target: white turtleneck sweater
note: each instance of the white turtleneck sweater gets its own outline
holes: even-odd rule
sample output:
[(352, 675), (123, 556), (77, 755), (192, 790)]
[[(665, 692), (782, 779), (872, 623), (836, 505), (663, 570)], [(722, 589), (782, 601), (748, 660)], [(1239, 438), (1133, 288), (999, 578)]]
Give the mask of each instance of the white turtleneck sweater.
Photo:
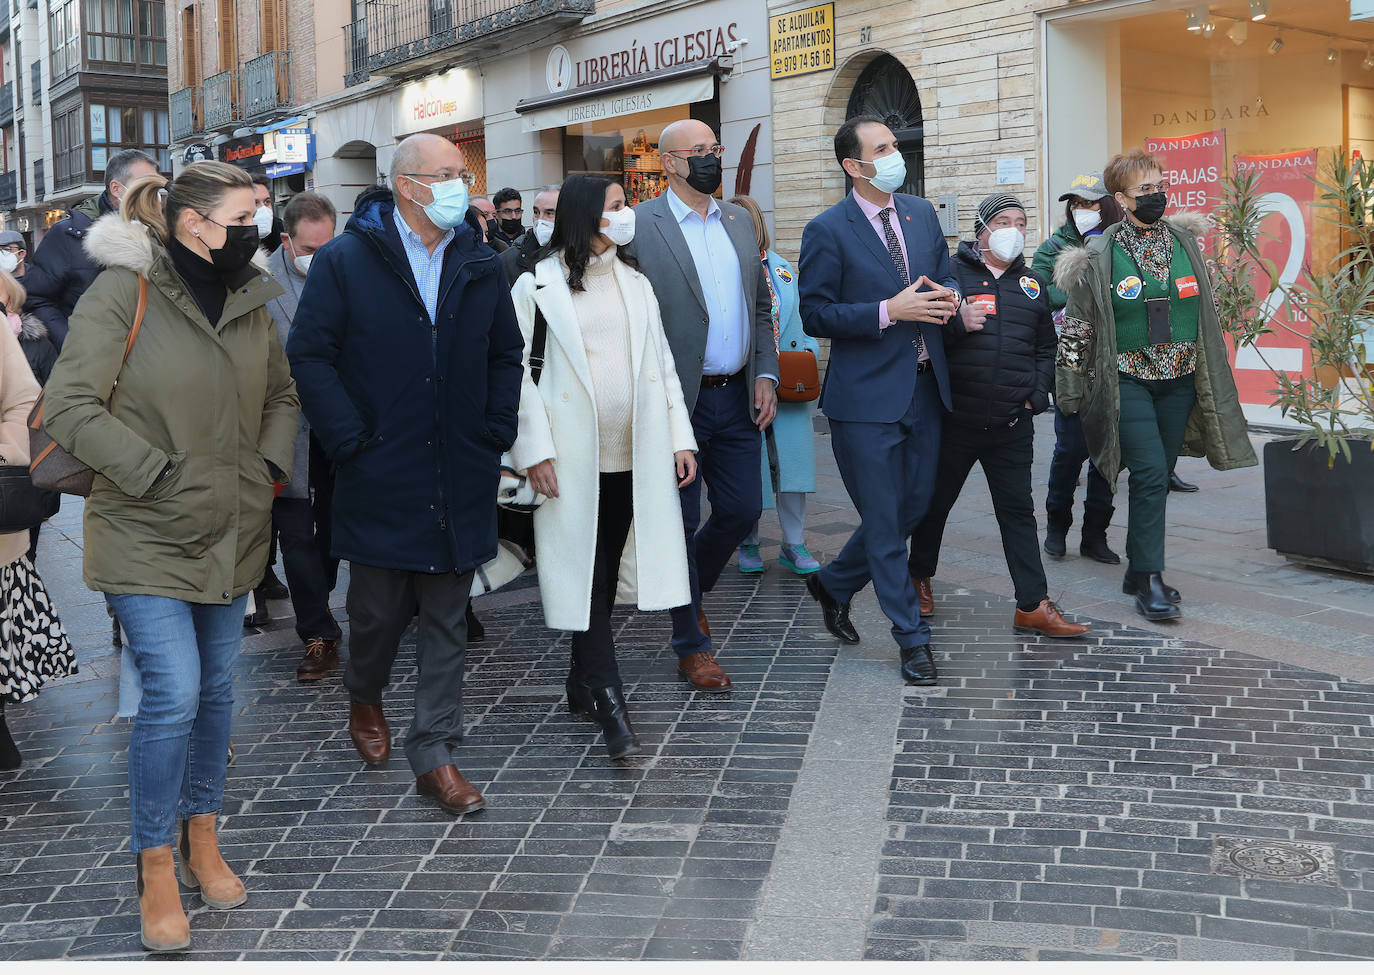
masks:
[(571, 293), (573, 304), (591, 374), (597, 414), (599, 445), (599, 469), (603, 474), (629, 471), (632, 466), (633, 383), (631, 374), (629, 320), (625, 302), (614, 273), (618, 250), (612, 246), (600, 255), (591, 255), (583, 279), (584, 291)]

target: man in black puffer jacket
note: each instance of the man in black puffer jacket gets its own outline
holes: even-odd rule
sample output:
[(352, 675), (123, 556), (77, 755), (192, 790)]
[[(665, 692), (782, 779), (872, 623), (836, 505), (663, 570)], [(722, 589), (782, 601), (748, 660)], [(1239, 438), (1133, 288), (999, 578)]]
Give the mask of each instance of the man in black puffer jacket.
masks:
[(1015, 628), (1054, 637), (1080, 636), (1091, 628), (1065, 619), (1048, 596), (1047, 582), (1041, 561), (1031, 488), (1034, 431), (1032, 417), (1048, 409), (1057, 342), (1046, 285), (1031, 273), (1024, 260), (1026, 217), (1023, 206), (1012, 196), (997, 194), (981, 201), (974, 226), (976, 241), (961, 243), (952, 264), (964, 301), (958, 322), (952, 321), (944, 333), (953, 411), (944, 419), (934, 495), (927, 513), (912, 535), (909, 566), (925, 616), (934, 613), (930, 579), (935, 573), (946, 520), (975, 462), (983, 465), (1016, 594)]

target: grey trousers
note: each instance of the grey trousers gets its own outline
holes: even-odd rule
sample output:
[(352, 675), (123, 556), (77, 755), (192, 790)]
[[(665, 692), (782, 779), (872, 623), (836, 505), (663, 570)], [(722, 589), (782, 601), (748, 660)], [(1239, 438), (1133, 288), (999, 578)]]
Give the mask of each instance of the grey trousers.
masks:
[(346, 606), (350, 623), (349, 658), (342, 681), (355, 701), (381, 705), (403, 633), (418, 613), (417, 649), (418, 675), (414, 698), (414, 719), (405, 741), (406, 756), (416, 776), (455, 762), (453, 753), (463, 737), (461, 696), (467, 639), (466, 613), (473, 573), (431, 574), (366, 566), (352, 562)]

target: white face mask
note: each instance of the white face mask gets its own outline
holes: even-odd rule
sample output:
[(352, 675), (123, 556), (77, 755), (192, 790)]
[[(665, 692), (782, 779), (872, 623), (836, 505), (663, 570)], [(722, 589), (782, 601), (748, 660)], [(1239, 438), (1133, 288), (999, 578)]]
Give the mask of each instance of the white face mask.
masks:
[(870, 161), (856, 160), (863, 163), (874, 166), (876, 171), (873, 177), (863, 176), (878, 192), (892, 194), (906, 182), (906, 166), (904, 158), (900, 152), (894, 152)]
[(992, 231), (989, 237), (988, 248), (992, 254), (1004, 263), (1010, 263), (1017, 256), (1023, 254), (1025, 243), (1025, 236), (1022, 231), (1014, 227), (1005, 227)]
[(1074, 209), (1073, 214), (1073, 221), (1080, 235), (1084, 235), (1101, 225), (1102, 218), (1099, 211), (1088, 209)]
[(548, 244), (552, 236), (554, 228), (554, 223), (550, 221), (540, 220), (536, 220), (533, 225), (533, 230), (537, 243), (542, 247)]
[(630, 243), (634, 238), (636, 224), (634, 211), (627, 207), (618, 211), (610, 212), (603, 212), (602, 217), (609, 221), (609, 226), (601, 229), (601, 233), (618, 246), (624, 246)]
[(0, 269), (7, 273), (11, 273), (15, 271), (19, 262), (18, 255), (6, 250), (0, 250)]
[(273, 211), (264, 205), (258, 207), (254, 215), (254, 222), (260, 239), (264, 239), (268, 237), (271, 232), (273, 221)]

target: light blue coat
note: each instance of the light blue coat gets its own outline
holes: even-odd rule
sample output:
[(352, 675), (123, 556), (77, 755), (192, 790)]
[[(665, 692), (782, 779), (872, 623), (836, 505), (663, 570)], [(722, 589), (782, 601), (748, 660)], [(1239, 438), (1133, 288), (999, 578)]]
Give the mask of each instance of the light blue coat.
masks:
[[(815, 493), (814, 402), (800, 403), (780, 402), (773, 428), (779, 460), (780, 491), (791, 493)], [(799, 295), (796, 269), (774, 251), (768, 250), (764, 262), (778, 298), (780, 328), (778, 342), (780, 351), (808, 351), (815, 355), (820, 351), (818, 341), (804, 332), (799, 307)], [(763, 492), (765, 509), (774, 507), (766, 444), (763, 459)]]

